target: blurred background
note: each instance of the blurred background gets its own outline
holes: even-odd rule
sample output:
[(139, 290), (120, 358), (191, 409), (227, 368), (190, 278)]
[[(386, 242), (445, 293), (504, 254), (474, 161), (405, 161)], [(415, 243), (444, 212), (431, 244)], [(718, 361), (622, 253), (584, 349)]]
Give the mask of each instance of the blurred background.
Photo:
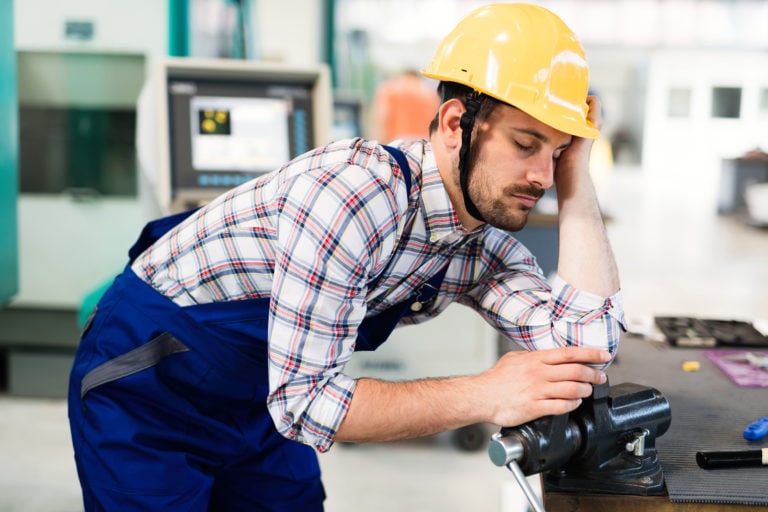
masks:
[[(408, 72), (425, 67), (442, 37), (469, 11), (487, 2), (458, 0), (5, 0), (0, 3), (0, 332), (0, 512), (25, 511), (65, 512), (82, 510), (66, 423), (66, 379), (82, 323), (106, 284), (124, 266), (127, 250), (147, 219), (209, 199), (210, 195), (267, 170), (277, 162), (334, 139), (357, 136), (381, 139), (423, 136), (424, 121), (413, 126), (417, 101), (403, 91), (419, 90), (419, 104), (433, 112), (435, 83)], [(619, 266), (631, 330), (646, 333), (654, 315), (683, 315), (764, 322), (768, 311), (768, 0), (554, 0), (533, 2), (555, 11), (580, 37), (590, 62), (591, 90), (603, 101), (605, 126), (593, 153), (592, 171)], [(331, 510), (522, 510), (511, 475), (491, 465), (482, 449), (491, 427), (419, 441), (355, 447), (340, 445), (321, 457)], [(463, 309), (422, 327), (404, 329), (382, 351), (353, 360), (350, 371), (399, 378), (480, 371), (508, 348), (481, 322)], [(539, 214), (519, 237), (532, 247), (545, 271), (555, 271), (557, 233), (545, 201)], [(224, 121), (196, 127), (195, 109), (249, 114), (251, 130), (265, 115), (274, 115), (273, 131), (237, 138)], [(205, 137), (204, 128), (229, 135), (225, 143)], [(407, 120), (394, 120), (403, 102), (409, 104)]]

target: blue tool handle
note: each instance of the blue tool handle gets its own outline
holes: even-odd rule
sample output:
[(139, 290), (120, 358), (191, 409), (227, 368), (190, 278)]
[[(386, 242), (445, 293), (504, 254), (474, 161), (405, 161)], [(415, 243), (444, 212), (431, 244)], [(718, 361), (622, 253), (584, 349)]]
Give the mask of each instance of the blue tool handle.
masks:
[(744, 438), (751, 441), (755, 441), (760, 439), (768, 435), (768, 417), (762, 417), (745, 428), (743, 435)]

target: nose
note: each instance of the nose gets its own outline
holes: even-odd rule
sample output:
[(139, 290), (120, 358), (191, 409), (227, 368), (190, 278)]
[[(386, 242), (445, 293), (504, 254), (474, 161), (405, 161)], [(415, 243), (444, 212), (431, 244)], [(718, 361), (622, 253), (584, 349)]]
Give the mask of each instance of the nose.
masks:
[(531, 166), (527, 169), (526, 177), (528, 182), (544, 189), (548, 189), (552, 187), (554, 183), (555, 161), (551, 154), (544, 152), (533, 161), (531, 161)]

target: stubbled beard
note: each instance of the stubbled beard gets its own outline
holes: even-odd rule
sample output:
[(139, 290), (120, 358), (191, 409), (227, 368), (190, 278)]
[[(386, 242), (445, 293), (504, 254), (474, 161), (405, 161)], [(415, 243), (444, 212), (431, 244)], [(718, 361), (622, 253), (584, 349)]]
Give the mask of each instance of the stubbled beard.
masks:
[(538, 199), (544, 195), (545, 189), (532, 185), (514, 185), (504, 188), (499, 195), (493, 195), (493, 191), (499, 188), (493, 184), (487, 181), (486, 177), (482, 172), (478, 174), (475, 170), (480, 167), (480, 160), (477, 150), (477, 144), (473, 144), (467, 159), (467, 164), (469, 191), (470, 196), (483, 217), (488, 224), (502, 230), (509, 231), (520, 231), (526, 225), (531, 208), (519, 203), (511, 207), (509, 201), (514, 201), (511, 195), (522, 195)]
[(489, 201), (481, 200), (478, 208), (488, 223), (497, 228), (507, 231), (519, 231), (526, 225), (531, 208), (519, 203), (510, 206), (509, 200), (514, 201), (510, 196), (519, 194), (535, 198), (540, 198), (544, 192), (541, 188), (529, 186), (512, 186), (504, 189), (499, 197), (495, 197)]

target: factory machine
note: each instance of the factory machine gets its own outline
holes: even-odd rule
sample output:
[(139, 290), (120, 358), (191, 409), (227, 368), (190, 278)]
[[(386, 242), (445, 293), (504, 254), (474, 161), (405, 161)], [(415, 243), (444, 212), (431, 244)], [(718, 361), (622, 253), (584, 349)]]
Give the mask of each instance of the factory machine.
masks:
[(328, 68), (323, 64), (299, 68), (282, 64), (226, 59), (201, 59), (164, 57), (154, 62), (138, 102), (137, 148), (140, 168), (140, 195), (147, 218), (154, 218), (200, 206), (225, 191), (281, 166), (292, 158), (330, 140), (333, 106)]

